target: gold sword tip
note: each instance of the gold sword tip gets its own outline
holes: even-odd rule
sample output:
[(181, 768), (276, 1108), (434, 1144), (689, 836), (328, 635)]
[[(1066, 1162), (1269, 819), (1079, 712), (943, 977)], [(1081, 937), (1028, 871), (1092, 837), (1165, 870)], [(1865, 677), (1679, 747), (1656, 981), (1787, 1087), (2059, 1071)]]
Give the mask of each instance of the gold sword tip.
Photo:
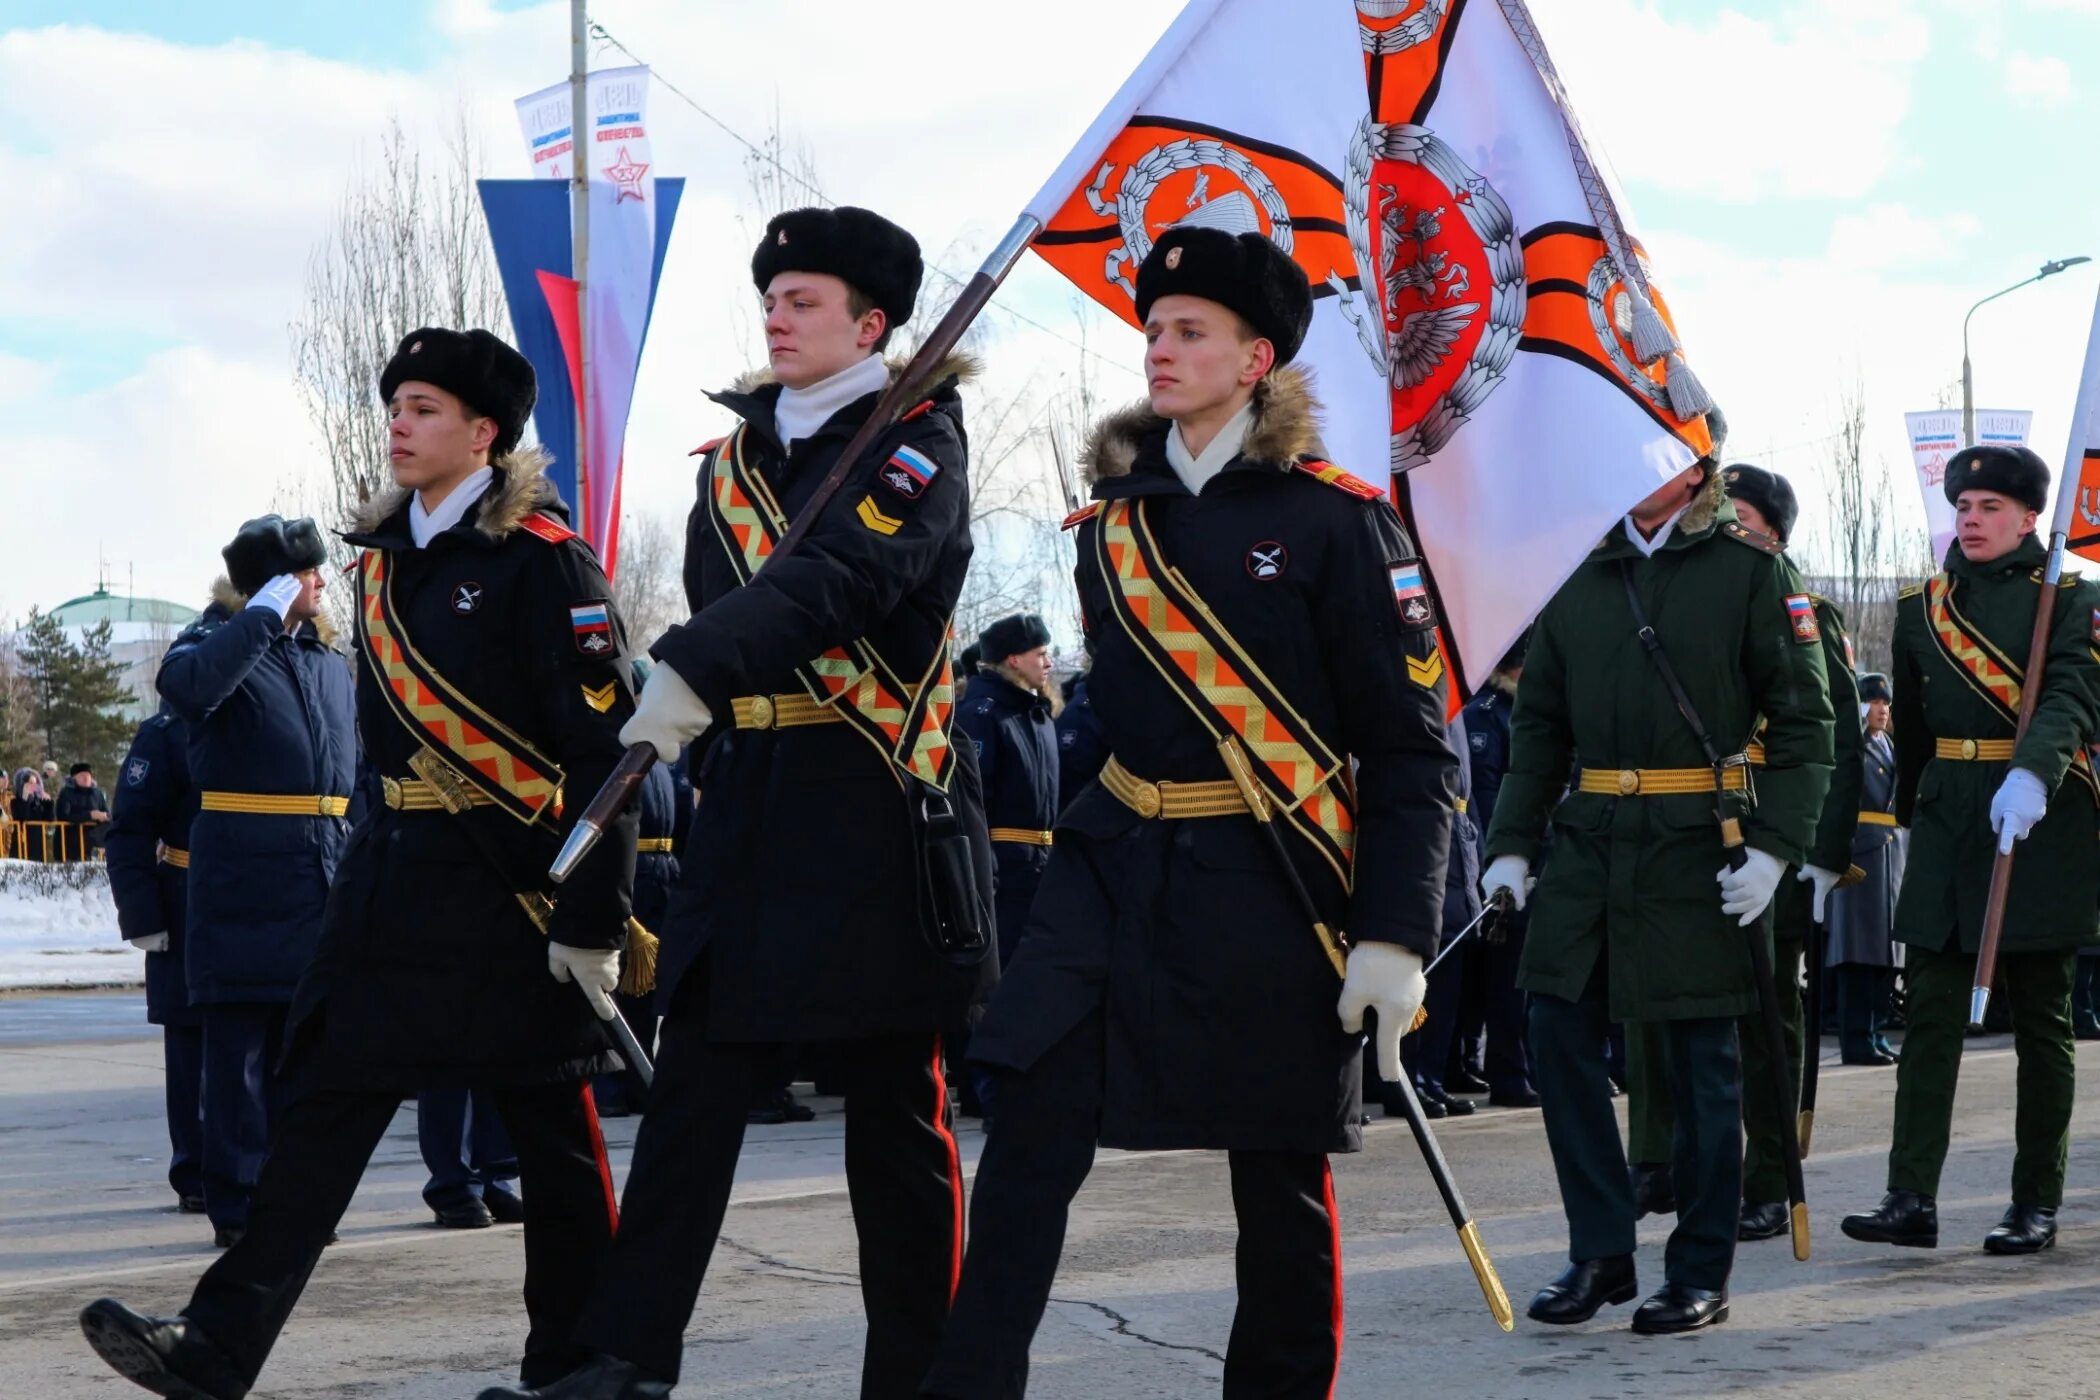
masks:
[(1798, 1262), (1807, 1262), (1810, 1258), (1811, 1248), (1809, 1215), (1806, 1202), (1797, 1202), (1792, 1205), (1791, 1218), (1791, 1233), (1794, 1256)]
[(1506, 1333), (1514, 1330), (1513, 1311), (1503, 1284), (1480, 1238), (1475, 1222), (1469, 1219), (1458, 1230), (1460, 1240), (1490, 1310), (1500, 1328)]

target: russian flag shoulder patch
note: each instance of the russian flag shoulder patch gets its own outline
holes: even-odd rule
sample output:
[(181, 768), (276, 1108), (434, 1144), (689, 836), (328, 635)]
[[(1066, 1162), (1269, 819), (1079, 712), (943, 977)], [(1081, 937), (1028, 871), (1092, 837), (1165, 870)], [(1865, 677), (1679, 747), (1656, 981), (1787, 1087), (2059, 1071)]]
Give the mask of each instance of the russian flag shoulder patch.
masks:
[(941, 471), (940, 465), (929, 454), (907, 445), (898, 448), (877, 472), (878, 482), (890, 492), (907, 500), (916, 500), (927, 491)]

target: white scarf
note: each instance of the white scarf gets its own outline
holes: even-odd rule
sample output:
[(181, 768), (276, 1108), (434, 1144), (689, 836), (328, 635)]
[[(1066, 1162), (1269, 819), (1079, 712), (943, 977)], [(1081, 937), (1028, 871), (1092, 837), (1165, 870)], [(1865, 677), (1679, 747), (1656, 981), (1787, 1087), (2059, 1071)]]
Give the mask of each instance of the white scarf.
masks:
[(432, 538), (458, 524), (468, 510), (492, 485), (493, 468), (485, 466), (467, 477), (456, 486), (434, 510), (425, 510), (420, 492), (412, 494), (409, 521), (412, 537), (417, 548), (424, 548)]
[(1241, 452), (1255, 417), (1255, 404), (1251, 399), (1218, 432), (1201, 454), (1191, 454), (1182, 436), (1182, 431), (1178, 422), (1169, 430), (1166, 446), (1168, 463), (1191, 494), (1199, 494), (1205, 485)]
[(775, 418), (776, 435), (783, 448), (790, 447), (793, 441), (809, 437), (842, 409), (867, 395), (881, 392), (888, 385), (888, 367), (880, 355), (872, 355), (805, 389), (795, 389), (784, 385), (776, 403)]
[(1645, 557), (1653, 557), (1668, 541), (1676, 525), (1691, 508), (1689, 503), (1664, 522), (1651, 539), (1644, 537), (1630, 514), (1624, 520), (1625, 535)]

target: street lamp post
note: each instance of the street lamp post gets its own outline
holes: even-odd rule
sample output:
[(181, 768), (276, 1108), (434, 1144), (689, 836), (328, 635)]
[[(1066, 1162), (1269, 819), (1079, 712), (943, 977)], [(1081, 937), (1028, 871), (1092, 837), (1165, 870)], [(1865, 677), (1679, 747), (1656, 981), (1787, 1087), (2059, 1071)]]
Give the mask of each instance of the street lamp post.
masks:
[(1975, 311), (1990, 302), (2074, 266), (2091, 261), (2090, 257), (2080, 255), (2044, 263), (2036, 274), (1983, 298), (1973, 305), (1964, 317), (1963, 329), (1962, 390), (1962, 435), (1964, 447), (1974, 446), (1976, 442), (1972, 371), (1969, 347), (1969, 322)]

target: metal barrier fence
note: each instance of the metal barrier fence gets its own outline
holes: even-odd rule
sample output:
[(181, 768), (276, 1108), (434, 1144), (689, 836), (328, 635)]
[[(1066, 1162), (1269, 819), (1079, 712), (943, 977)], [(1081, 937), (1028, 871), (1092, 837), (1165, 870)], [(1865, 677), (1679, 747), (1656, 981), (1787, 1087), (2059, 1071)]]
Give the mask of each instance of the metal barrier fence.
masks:
[(101, 847), (90, 842), (89, 835), (94, 828), (92, 824), (10, 820), (0, 823), (0, 857), (49, 863), (72, 863), (103, 860)]

